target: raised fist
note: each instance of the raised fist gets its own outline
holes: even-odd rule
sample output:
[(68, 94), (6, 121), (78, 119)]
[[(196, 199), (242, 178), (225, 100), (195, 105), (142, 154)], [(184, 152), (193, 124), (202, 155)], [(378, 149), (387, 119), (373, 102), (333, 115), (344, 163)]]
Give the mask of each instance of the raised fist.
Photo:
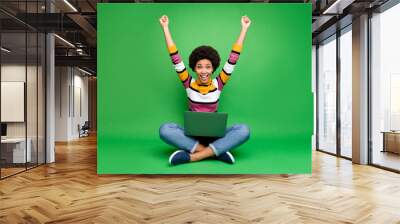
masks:
[(165, 27), (169, 25), (169, 21), (168, 16), (164, 15), (159, 19), (159, 21), (162, 27)]
[(249, 20), (249, 17), (246, 16), (242, 16), (241, 21), (242, 28), (246, 28), (246, 29), (250, 26), (251, 22), (250, 18)]

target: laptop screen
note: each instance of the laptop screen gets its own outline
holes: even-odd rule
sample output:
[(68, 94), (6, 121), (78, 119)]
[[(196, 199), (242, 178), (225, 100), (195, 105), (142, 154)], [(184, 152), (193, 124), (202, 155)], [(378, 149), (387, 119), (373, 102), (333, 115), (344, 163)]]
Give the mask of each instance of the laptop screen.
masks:
[(196, 112), (186, 111), (184, 115), (184, 130), (186, 135), (191, 136), (214, 137), (221, 137), (225, 135), (226, 128), (227, 122), (227, 113), (213, 112)]

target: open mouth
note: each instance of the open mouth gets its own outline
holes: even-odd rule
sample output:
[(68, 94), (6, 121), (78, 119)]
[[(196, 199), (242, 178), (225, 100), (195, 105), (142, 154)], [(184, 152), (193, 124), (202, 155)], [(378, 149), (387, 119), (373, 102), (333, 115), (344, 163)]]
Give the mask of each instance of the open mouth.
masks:
[(203, 74), (199, 75), (201, 81), (203, 82), (207, 82), (209, 77), (209, 75), (207, 74)]

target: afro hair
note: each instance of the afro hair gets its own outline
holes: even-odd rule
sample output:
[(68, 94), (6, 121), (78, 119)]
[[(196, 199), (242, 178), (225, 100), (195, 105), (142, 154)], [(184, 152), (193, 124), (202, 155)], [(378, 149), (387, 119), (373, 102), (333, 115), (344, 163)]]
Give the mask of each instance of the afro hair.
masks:
[(207, 59), (211, 61), (213, 68), (213, 72), (219, 67), (220, 63), (220, 57), (217, 51), (213, 48), (209, 46), (203, 46), (205, 45), (201, 46), (200, 46), (193, 50), (189, 58), (189, 66), (193, 71), (195, 70), (195, 66), (198, 61), (203, 59)]

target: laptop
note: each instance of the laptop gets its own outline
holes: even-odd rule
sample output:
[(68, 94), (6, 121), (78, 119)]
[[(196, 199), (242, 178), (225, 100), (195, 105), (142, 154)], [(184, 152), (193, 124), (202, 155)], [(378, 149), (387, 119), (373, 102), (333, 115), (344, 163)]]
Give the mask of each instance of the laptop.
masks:
[(225, 135), (227, 123), (227, 113), (211, 112), (199, 112), (185, 111), (184, 116), (184, 127), (185, 135), (191, 136), (208, 137), (222, 137)]

